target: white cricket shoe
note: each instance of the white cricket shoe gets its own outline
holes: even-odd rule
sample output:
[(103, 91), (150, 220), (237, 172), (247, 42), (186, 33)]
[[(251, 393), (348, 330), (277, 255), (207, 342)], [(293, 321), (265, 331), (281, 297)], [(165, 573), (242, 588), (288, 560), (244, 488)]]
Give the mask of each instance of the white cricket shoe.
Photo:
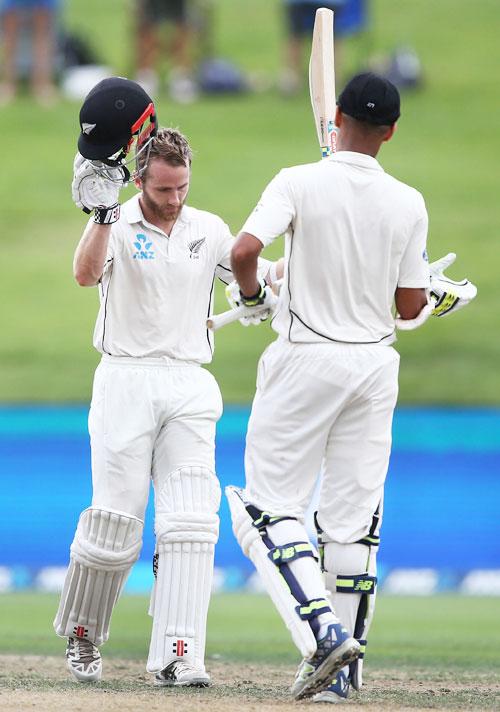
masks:
[(160, 672), (155, 674), (154, 685), (159, 686), (181, 686), (208, 687), (210, 684), (210, 677), (204, 670), (200, 670), (189, 664), (179, 660), (176, 660), (172, 662)]
[(75, 637), (69, 637), (66, 650), (67, 667), (79, 682), (96, 682), (101, 679), (102, 671), (102, 659), (98, 648), (90, 641), (86, 639)]

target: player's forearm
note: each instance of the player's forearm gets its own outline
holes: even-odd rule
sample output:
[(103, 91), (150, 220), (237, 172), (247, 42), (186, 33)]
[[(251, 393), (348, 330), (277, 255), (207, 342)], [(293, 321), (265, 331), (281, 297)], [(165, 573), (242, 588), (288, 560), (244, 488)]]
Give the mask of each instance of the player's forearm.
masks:
[(93, 223), (89, 223), (76, 249), (74, 258), (73, 267), (74, 277), (80, 286), (95, 286), (101, 277), (106, 259), (108, 245), (111, 229), (111, 225), (101, 225)]
[(398, 313), (402, 319), (407, 320), (415, 319), (421, 311), (428, 301), (426, 289), (408, 288), (403, 288), (397, 287), (395, 295), (395, 302)]
[(242, 294), (248, 296), (256, 294), (260, 288), (257, 276), (257, 272), (258, 258), (263, 248), (262, 244), (255, 236), (243, 232), (237, 238), (231, 252), (231, 268)]

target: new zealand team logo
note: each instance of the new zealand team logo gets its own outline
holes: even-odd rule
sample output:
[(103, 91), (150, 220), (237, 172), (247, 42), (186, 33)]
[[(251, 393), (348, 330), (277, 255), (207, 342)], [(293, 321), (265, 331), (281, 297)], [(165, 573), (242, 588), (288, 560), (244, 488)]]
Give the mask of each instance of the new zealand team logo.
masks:
[(138, 233), (134, 242), (134, 245), (137, 251), (133, 255), (133, 259), (146, 260), (150, 260), (155, 258), (155, 253), (151, 248), (153, 243), (148, 239), (146, 235)]
[(188, 243), (188, 247), (190, 251), (190, 259), (199, 259), (200, 253), (201, 248), (204, 243), (206, 239), (205, 237)]

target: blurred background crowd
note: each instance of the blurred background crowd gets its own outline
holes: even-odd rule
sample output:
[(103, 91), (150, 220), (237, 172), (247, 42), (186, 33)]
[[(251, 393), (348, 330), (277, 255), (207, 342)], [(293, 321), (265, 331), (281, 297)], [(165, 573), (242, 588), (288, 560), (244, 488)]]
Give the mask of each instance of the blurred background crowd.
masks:
[[(329, 7), (335, 11), (336, 59), (338, 77), (344, 78), (342, 59), (344, 42), (350, 37), (363, 34), (365, 40), (362, 52), (358, 58), (359, 70), (374, 63), (371, 44), (370, 0), (332, 0), (321, 3), (316, 0), (276, 0), (276, 9), (283, 27), (283, 37), (279, 48), (281, 68), (277, 76), (257, 79), (240, 70), (234, 58), (219, 58), (214, 35), (214, 30), (219, 3), (215, 0), (131, 0), (122, 6), (128, 17), (131, 50), (130, 73), (153, 97), (165, 92), (174, 102), (189, 103), (195, 102), (200, 93), (234, 93), (265, 88), (274, 85), (285, 95), (294, 95), (304, 87), (307, 49), (313, 26), (315, 12), (318, 7)], [(29, 91), (40, 104), (45, 106), (53, 104), (60, 94), (68, 98), (82, 98), (96, 81), (112, 72), (112, 68), (102, 64), (102, 55), (78, 29), (68, 30), (65, 19), (65, 3), (72, 0), (0, 0), (2, 42), (2, 76), (0, 86), (0, 101), (3, 105), (14, 100), (20, 92)], [(417, 86), (420, 76), (420, 64), (414, 51), (408, 48), (397, 48), (377, 69), (402, 86)], [(255, 16), (255, 28), (247, 28), (258, 37), (259, 17)]]

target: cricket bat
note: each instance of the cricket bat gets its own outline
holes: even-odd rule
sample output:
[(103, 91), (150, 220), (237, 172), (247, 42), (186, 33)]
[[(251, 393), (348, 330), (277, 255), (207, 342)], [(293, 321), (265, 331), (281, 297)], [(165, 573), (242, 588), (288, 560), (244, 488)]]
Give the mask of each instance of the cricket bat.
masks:
[[(336, 104), (334, 58), (334, 34), (333, 30), (334, 14), (332, 10), (325, 8), (320, 8), (316, 11), (309, 68), (309, 81), (311, 102), (317, 135), (323, 159), (336, 152), (336, 135), (335, 118)], [(207, 320), (207, 328), (214, 331), (246, 315), (246, 307), (241, 306), (216, 315), (211, 315)]]
[(326, 8), (320, 8), (316, 11), (309, 67), (309, 79), (310, 95), (316, 130), (321, 152), (322, 158), (326, 158), (336, 151), (336, 138), (335, 117), (336, 105), (335, 82), (334, 53), (334, 12)]

